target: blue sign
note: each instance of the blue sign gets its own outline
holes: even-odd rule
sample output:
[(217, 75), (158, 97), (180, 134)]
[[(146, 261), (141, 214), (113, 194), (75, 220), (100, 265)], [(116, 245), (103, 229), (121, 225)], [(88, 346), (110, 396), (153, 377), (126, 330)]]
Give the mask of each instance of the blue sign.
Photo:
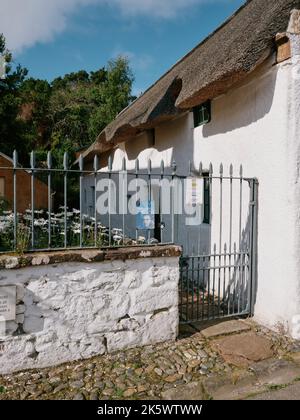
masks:
[(136, 228), (139, 230), (151, 230), (155, 229), (155, 207), (154, 202), (150, 201), (149, 202), (140, 204), (137, 209), (138, 210), (136, 222)]

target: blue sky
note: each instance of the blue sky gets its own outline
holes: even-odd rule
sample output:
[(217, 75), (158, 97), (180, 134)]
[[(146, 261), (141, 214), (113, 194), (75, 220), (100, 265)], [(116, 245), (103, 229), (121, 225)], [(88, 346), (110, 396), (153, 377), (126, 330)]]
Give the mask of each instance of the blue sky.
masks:
[(148, 87), (179, 59), (211, 32), (245, 2), (241, 0), (109, 0), (29, 0), (0, 0), (2, 12), (0, 18), (0, 31), (4, 31), (9, 46), (15, 53), (16, 60), (29, 69), (31, 76), (51, 80), (60, 75), (82, 69), (95, 70), (105, 65), (108, 60), (122, 53), (129, 57), (135, 76), (134, 93), (138, 94)]

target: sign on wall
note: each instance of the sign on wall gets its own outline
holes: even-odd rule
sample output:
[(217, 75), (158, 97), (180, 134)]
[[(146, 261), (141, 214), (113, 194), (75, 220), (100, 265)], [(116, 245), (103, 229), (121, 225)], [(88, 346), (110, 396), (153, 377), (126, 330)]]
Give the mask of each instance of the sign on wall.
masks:
[(203, 219), (204, 203), (204, 179), (200, 178), (190, 177), (186, 179), (185, 209), (186, 213), (190, 214), (191, 217), (186, 217), (186, 226), (198, 226), (202, 223)]
[(6, 320), (4, 321), (9, 321), (17, 319), (16, 318), (16, 286), (1, 286), (0, 289), (0, 318)]
[(139, 230), (153, 230), (155, 227), (155, 204), (152, 200), (148, 202), (142, 203), (141, 202), (138, 208), (137, 218), (136, 223), (136, 228)]
[(186, 179), (186, 203), (188, 206), (192, 206), (203, 205), (204, 191), (204, 180), (200, 178), (190, 177)]

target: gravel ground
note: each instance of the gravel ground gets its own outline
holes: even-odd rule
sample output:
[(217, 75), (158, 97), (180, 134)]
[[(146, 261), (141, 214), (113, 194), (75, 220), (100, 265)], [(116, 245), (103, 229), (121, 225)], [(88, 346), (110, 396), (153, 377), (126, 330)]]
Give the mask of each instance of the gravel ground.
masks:
[[(119, 352), (115, 354), (97, 357), (88, 360), (71, 363), (52, 368), (33, 370), (0, 377), (0, 400), (9, 399), (33, 400), (40, 399), (109, 400), (136, 399), (134, 400), (162, 399), (162, 393), (167, 390), (191, 383), (199, 382), (213, 374), (230, 374), (234, 377), (236, 369), (225, 362), (211, 347), (211, 342), (205, 339), (201, 333), (197, 332), (189, 337), (181, 338), (176, 342), (171, 342), (163, 344)], [(286, 357), (293, 348), (294, 344), (280, 335), (274, 334), (251, 323), (252, 329), (258, 334), (268, 338), (272, 341), (275, 355), (279, 358)]]

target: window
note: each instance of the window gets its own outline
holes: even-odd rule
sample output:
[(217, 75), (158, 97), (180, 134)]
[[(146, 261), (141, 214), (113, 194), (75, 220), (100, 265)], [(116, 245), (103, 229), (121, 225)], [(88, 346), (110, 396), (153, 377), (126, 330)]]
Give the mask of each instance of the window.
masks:
[(198, 106), (193, 109), (194, 117), (194, 126), (197, 127), (209, 123), (211, 120), (211, 103), (212, 102), (208, 101)]
[(148, 130), (148, 137), (149, 147), (152, 148), (150, 147), (155, 147), (156, 141), (156, 136), (155, 129), (152, 129)]
[(204, 177), (204, 214), (203, 223), (206, 224), (210, 224), (210, 183), (209, 174), (205, 174)]
[(0, 197), (4, 197), (5, 193), (5, 179), (4, 177), (0, 177)]

